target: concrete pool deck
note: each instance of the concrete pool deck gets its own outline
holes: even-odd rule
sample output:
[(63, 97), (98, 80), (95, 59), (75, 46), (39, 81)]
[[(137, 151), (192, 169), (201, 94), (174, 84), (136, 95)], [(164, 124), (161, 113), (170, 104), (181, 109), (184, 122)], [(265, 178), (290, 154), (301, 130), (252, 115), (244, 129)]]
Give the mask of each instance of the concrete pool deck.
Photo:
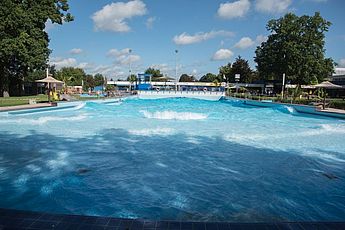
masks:
[(330, 108), (322, 109), (316, 106), (307, 105), (299, 104), (294, 104), (284, 103), (269, 101), (261, 101), (249, 99), (240, 98), (232, 97), (227, 97), (227, 99), (232, 100), (237, 100), (243, 102), (243, 104), (252, 106), (261, 107), (265, 107), (270, 108), (280, 106), (286, 106), (294, 108), (297, 112), (321, 116), (331, 117), (336, 118), (345, 119), (345, 110)]
[(226, 222), (201, 222), (179, 221), (158, 221), (138, 219), (131, 219), (107, 217), (103, 217), (76, 215), (53, 214), (38, 212), (14, 210), (0, 208), (0, 229), (74, 229), (84, 229), (123, 230), (230, 230), (265, 229), (273, 229), (277, 230), (284, 229), (298, 229), (302, 230), (311, 229), (327, 230), (332, 229), (345, 229), (345, 222), (268, 222), (248, 223)]
[(52, 107), (56, 106), (56, 104), (46, 103), (39, 103), (37, 104), (30, 104), (22, 105), (12, 106), (8, 106), (0, 107), (0, 112), (14, 111), (21, 110), (32, 109), (43, 108)]

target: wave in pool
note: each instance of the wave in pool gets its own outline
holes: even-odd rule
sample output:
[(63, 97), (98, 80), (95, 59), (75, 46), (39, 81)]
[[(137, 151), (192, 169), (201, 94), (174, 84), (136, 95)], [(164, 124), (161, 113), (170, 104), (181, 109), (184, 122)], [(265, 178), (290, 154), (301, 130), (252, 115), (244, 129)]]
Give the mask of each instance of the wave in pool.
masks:
[(0, 123), (7, 123), (5, 124), (12, 123), (18, 124), (33, 125), (41, 125), (45, 124), (49, 122), (66, 121), (80, 121), (85, 119), (88, 117), (85, 115), (77, 115), (79, 116), (70, 117), (66, 117), (48, 116), (43, 116), (36, 119), (23, 118), (11, 119), (0, 120)]
[(160, 111), (154, 112), (144, 111), (140, 111), (144, 116), (145, 117), (151, 119), (173, 120), (202, 120), (207, 118), (208, 117), (206, 114), (189, 112), (185, 112), (165, 111)]

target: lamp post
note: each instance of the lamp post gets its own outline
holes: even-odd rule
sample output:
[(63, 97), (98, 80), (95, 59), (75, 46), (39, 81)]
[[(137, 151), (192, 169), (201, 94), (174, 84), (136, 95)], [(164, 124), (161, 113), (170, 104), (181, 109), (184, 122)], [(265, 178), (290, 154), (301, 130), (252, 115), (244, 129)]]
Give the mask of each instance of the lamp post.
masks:
[[(284, 98), (284, 94), (285, 84), (285, 79), (286, 75), (285, 77), (285, 71), (283, 74), (282, 85), (282, 89), (281, 93), (282, 99)], [(285, 53), (283, 56), (283, 60), (285, 61)]]
[(175, 53), (175, 91), (177, 91), (177, 59), (178, 51), (176, 48)]
[(129, 79), (130, 85), (129, 86), (130, 92), (132, 90), (131, 75), (131, 57), (132, 49), (129, 49), (128, 53), (129, 51), (129, 57), (128, 55), (129, 61)]

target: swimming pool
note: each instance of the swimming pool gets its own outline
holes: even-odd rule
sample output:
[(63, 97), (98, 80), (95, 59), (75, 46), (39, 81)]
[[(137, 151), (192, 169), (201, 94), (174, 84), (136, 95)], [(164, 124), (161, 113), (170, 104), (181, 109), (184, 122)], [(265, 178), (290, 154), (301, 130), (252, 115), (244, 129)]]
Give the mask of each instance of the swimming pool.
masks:
[(250, 221), (345, 220), (345, 120), (298, 114), (291, 107), (264, 108), (248, 106), (237, 100), (227, 100), (215, 102), (190, 99), (168, 99), (150, 100), (128, 99), (109, 103), (84, 102), (75, 107), (57, 110), (47, 110), (34, 113), (0, 114), (0, 207), (60, 213), (111, 216), (129, 218), (212, 221)]

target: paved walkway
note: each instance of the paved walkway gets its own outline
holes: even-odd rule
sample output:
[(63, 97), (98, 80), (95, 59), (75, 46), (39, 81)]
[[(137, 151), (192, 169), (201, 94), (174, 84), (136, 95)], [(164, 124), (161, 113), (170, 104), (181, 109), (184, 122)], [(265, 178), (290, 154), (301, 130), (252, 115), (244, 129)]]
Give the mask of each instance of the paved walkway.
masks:
[(30, 109), (43, 108), (48, 107), (52, 107), (57, 105), (53, 105), (49, 103), (39, 103), (37, 104), (29, 104), (25, 105), (11, 106), (0, 107), (0, 112), (11, 111), (19, 110)]
[(328, 108), (324, 108), (326, 109), (321, 109), (317, 111), (326, 112), (335, 113), (344, 114), (345, 116), (345, 110), (340, 109)]

